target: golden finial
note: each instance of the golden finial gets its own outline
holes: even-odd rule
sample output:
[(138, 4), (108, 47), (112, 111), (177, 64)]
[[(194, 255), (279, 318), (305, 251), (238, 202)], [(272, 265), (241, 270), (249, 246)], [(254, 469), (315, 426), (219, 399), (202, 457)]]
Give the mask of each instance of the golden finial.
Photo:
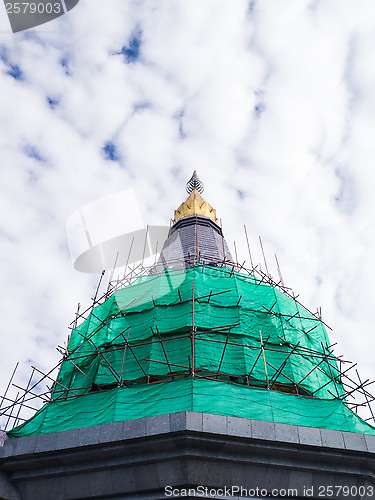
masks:
[(182, 203), (174, 213), (174, 219), (173, 223), (177, 222), (179, 219), (193, 215), (197, 215), (207, 217), (217, 223), (216, 214), (216, 210), (202, 198), (201, 193), (205, 190), (202, 182), (194, 171), (193, 175), (186, 185), (186, 189), (189, 194), (189, 196), (186, 201)]

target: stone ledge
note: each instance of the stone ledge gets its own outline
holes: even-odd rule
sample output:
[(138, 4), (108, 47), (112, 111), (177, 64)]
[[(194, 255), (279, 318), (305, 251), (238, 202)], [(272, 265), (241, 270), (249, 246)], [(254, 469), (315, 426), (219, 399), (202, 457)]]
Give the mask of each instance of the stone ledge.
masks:
[(301, 445), (305, 447), (328, 448), (358, 452), (366, 452), (375, 453), (375, 436), (350, 432), (315, 428), (247, 419), (243, 418), (204, 413), (186, 411), (119, 422), (55, 433), (45, 434), (14, 439), (6, 439), (2, 448), (2, 456), (5, 457), (57, 451), (96, 445), (184, 431), (212, 434), (267, 441), (271, 441), (293, 445)]

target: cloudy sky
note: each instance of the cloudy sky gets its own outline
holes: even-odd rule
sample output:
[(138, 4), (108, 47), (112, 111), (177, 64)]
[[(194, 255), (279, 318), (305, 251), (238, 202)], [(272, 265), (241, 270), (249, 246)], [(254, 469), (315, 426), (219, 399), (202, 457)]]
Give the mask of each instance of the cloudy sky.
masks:
[[(240, 255), (247, 259), (243, 225), (247, 226), (255, 260), (261, 260), (257, 236), (261, 235), (271, 272), (275, 277), (274, 252), (278, 257), (284, 280), (311, 310), (322, 307), (323, 319), (332, 327), (331, 340), (338, 343), (335, 352), (358, 363), (362, 377), (375, 379), (375, 338), (372, 314), (375, 297), (374, 171), (375, 151), (375, 7), (373, 0), (235, 0), (83, 0), (66, 16), (37, 28), (12, 35), (4, 8), (0, 12), (0, 186), (1, 330), (0, 393), (4, 390), (16, 362), (21, 361), (17, 381), (25, 387), (31, 364), (47, 372), (60, 359), (55, 347), (65, 341), (78, 303), (89, 306), (98, 277), (73, 270), (66, 234), (66, 222), (71, 213), (90, 202), (128, 188), (134, 189), (146, 224), (168, 224), (173, 212), (186, 196), (185, 184), (195, 169), (205, 184), (205, 197), (218, 211), (229, 246), (236, 240)], [(131, 203), (123, 217), (131, 217)]]

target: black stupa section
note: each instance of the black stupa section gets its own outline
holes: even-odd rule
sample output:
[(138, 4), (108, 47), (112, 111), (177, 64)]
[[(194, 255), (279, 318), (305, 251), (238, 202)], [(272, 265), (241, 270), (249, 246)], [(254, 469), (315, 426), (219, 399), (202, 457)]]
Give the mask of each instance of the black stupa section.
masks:
[(214, 221), (207, 217), (197, 215), (193, 215), (179, 219), (172, 227), (169, 236), (164, 245), (158, 261), (156, 265), (157, 272), (167, 268), (172, 269), (179, 269), (188, 267), (196, 263), (224, 265), (233, 263), (233, 259), (220, 227)]

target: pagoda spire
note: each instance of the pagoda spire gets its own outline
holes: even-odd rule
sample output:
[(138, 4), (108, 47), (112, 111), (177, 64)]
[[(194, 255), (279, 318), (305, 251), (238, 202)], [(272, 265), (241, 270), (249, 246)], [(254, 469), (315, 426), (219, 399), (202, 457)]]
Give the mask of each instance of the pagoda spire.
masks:
[(200, 196), (204, 189), (203, 183), (195, 171), (186, 185), (186, 190), (189, 194), (188, 198), (174, 211), (174, 218), (168, 239), (165, 242), (155, 269), (159, 270), (168, 268), (175, 269), (189, 267), (195, 263), (223, 265), (227, 265), (234, 262), (216, 217), (216, 210)]
[(193, 190), (197, 190), (200, 194), (202, 194), (204, 190), (204, 186), (202, 181), (199, 178), (195, 170), (194, 170), (193, 174), (189, 181), (187, 182), (186, 187), (186, 191), (187, 191), (189, 195)]
[(204, 190), (203, 182), (200, 180), (195, 170), (192, 176), (186, 185), (186, 190), (189, 195), (189, 197), (175, 210), (173, 223), (176, 223), (179, 219), (193, 215), (207, 217), (217, 223), (216, 211), (209, 203), (204, 200), (201, 194)]

